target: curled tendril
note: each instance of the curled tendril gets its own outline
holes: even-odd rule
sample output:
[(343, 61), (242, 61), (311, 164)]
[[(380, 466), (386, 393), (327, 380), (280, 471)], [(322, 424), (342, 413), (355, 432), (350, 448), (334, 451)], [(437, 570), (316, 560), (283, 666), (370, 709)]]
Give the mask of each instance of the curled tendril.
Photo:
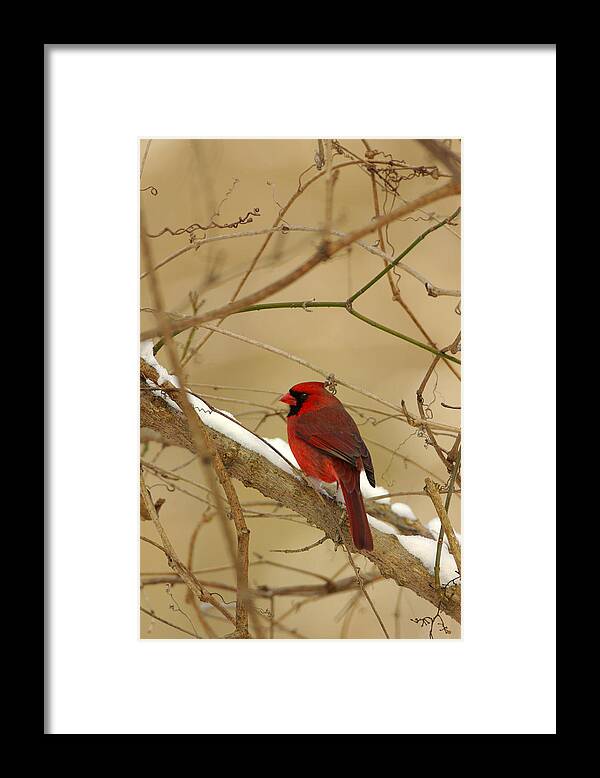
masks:
[(150, 193), (153, 197), (158, 195), (158, 189), (153, 186), (149, 186), (145, 188), (140, 190), (140, 192), (150, 191)]
[(234, 605), (236, 601), (235, 600), (227, 601), (224, 598), (220, 593), (215, 591), (216, 592), (209, 592), (213, 597), (217, 597), (221, 599), (224, 604), (224, 605), (229, 606)]
[(168, 227), (163, 228), (159, 233), (154, 234), (146, 233), (149, 238), (157, 238), (166, 233), (176, 236), (181, 235), (186, 233), (190, 235), (198, 231), (207, 231), (210, 229), (237, 229), (237, 227), (244, 224), (248, 224), (253, 222), (254, 217), (260, 217), (260, 208), (256, 207), (251, 211), (247, 212), (246, 216), (241, 216), (235, 221), (230, 223), (220, 224), (212, 220), (206, 227), (196, 223), (174, 230)]
[(272, 197), (273, 201), (275, 204), (279, 209), (278, 215), (280, 216), (283, 210), (283, 206), (278, 202), (275, 196), (275, 188), (274, 184), (270, 181), (267, 181), (266, 184), (271, 188), (272, 192)]
[(311, 170), (317, 166), (313, 164), (300, 173), (298, 180), (298, 187), (297, 191), (299, 192), (302, 191), (302, 177)]
[[(387, 193), (399, 194), (398, 187), (401, 182), (423, 177), (431, 177), (436, 181), (441, 175), (437, 166), (411, 166), (404, 160), (394, 159), (391, 154), (386, 154), (377, 150), (368, 150), (365, 154), (366, 159), (360, 168), (369, 175), (374, 175), (378, 180), (379, 185), (383, 187)], [(332, 141), (337, 153), (349, 159), (364, 161), (360, 157), (343, 146), (337, 141)], [(372, 164), (377, 156), (383, 157), (379, 162), (386, 162), (384, 167), (379, 164)]]
[(216, 210), (213, 214), (213, 219), (215, 215), (220, 215), (220, 209), (223, 204), (227, 201), (230, 196), (234, 191), (240, 179), (234, 178), (231, 185), (230, 189), (226, 192), (224, 197), (219, 203)]

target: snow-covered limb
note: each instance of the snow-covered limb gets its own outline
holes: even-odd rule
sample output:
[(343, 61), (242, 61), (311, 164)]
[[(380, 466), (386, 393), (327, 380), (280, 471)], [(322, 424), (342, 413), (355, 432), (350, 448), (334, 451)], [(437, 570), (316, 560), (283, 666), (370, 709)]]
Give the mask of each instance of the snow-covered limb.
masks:
[[(424, 567), (433, 575), (434, 571), (437, 546), (437, 541), (432, 539), (416, 535), (409, 536), (400, 534), (397, 529), (387, 523), (369, 515), (368, 517), (370, 525), (381, 532), (396, 536), (401, 545), (413, 556), (420, 560)], [(443, 542), (440, 564), (440, 582), (442, 586), (451, 583), (456, 584), (459, 578), (455, 561), (448, 549), (447, 545)]]
[[(441, 524), (439, 517), (435, 517), (428, 522), (426, 526), (436, 540), (439, 536)], [(459, 543), (461, 543), (461, 534), (456, 532), (455, 531), (455, 535)], [(448, 548), (447, 537), (445, 535), (443, 542)]]
[[(287, 442), (280, 438), (262, 438), (242, 426), (231, 413), (210, 406), (192, 392), (188, 391), (188, 399), (199, 415), (205, 425), (239, 443), (247, 449), (263, 456), (276, 466), (295, 477), (299, 477), (290, 464), (299, 469), (298, 464)], [(410, 506), (400, 502), (391, 503), (387, 490), (380, 486), (372, 487), (363, 471), (360, 478), (361, 492), (365, 499), (379, 497), (376, 504), (388, 506), (395, 515), (411, 524), (417, 521), (416, 517)], [(159, 374), (156, 383), (146, 379), (148, 386), (162, 386), (167, 381), (179, 388), (179, 383), (176, 376), (172, 375), (157, 361), (153, 352), (153, 341), (142, 341), (140, 354), (141, 358)], [(156, 389), (152, 392), (158, 396), (162, 396), (169, 405), (179, 411), (179, 406), (163, 391)], [(332, 490), (325, 484), (315, 481), (315, 487), (326, 494), (332, 495)], [(343, 505), (342, 493), (337, 493), (336, 498)]]
[[(225, 417), (211, 409), (209, 414), (202, 408), (200, 418), (213, 420), (215, 426), (208, 425), (224, 465), (231, 475), (271, 499), (294, 511), (333, 540), (339, 539), (340, 534), (345, 545), (353, 551), (353, 545), (343, 511), (336, 501), (324, 499), (311, 487), (273, 460), (278, 455), (265, 456), (218, 429), (224, 422)], [(436, 590), (431, 574), (422, 561), (400, 542), (398, 530), (386, 523), (386, 531), (374, 531), (374, 548), (372, 552), (362, 552), (376, 565), (383, 576), (392, 578), (400, 585), (410, 589), (460, 622), (460, 586), (454, 586), (442, 593)], [(156, 430), (165, 442), (194, 450), (192, 439), (184, 415), (166, 402), (166, 395), (176, 399), (177, 390), (150, 361), (141, 360), (141, 426)], [(388, 506), (371, 503), (368, 512), (377, 514), (377, 518), (395, 516)], [(166, 391), (154, 389), (161, 378)], [(422, 534), (429, 535), (429, 531), (416, 522)]]
[[(234, 416), (228, 412), (213, 408), (188, 390), (188, 399), (206, 426), (230, 438), (249, 450), (261, 455), (286, 472), (297, 476), (285, 457), (291, 460), (293, 465), (298, 466), (290, 450), (289, 455), (285, 452), (285, 448), (290, 449), (284, 441), (278, 438), (268, 441), (272, 446), (266, 445), (262, 439), (246, 429), (236, 421)], [(176, 376), (170, 375), (156, 359), (153, 353), (153, 341), (144, 341), (141, 345), (141, 358), (159, 374), (156, 382), (146, 379), (146, 383), (150, 386), (162, 386), (167, 382), (178, 388), (179, 384)], [(157, 389), (152, 392), (158, 396), (162, 396), (168, 404), (178, 411), (179, 407), (166, 392)]]

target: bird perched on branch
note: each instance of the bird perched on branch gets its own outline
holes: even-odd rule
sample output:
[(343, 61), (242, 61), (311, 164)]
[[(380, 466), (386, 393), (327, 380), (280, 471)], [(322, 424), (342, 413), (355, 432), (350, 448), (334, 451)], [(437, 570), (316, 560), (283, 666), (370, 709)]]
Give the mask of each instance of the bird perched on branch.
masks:
[(360, 489), (360, 472), (364, 469), (369, 482), (374, 488), (375, 478), (371, 457), (355, 423), (340, 401), (327, 390), (322, 382), (310, 381), (294, 385), (280, 400), (290, 406), (287, 421), (288, 442), (295, 457), (304, 473), (327, 483), (337, 482), (341, 488), (347, 512), (353, 542), (357, 549), (373, 550), (373, 540)]

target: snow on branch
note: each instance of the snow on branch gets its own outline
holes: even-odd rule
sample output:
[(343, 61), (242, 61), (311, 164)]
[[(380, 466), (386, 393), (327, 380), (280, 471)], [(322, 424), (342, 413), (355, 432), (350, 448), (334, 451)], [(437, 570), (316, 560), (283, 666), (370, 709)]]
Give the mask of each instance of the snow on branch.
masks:
[[(295, 468), (296, 463), (286, 442), (280, 439), (262, 439), (239, 424), (231, 414), (214, 408), (188, 390), (188, 398), (208, 428), (225, 467), (232, 477), (257, 490), (266, 497), (294, 511), (336, 543), (341, 539), (348, 549), (356, 554), (344, 514), (343, 503), (326, 492), (320, 484), (311, 485)], [(374, 550), (361, 552), (376, 565), (382, 575), (411, 590), (460, 622), (460, 582), (453, 558), (444, 545), (440, 568), (440, 581), (443, 588), (436, 588), (433, 575), (437, 543), (433, 532), (415, 519), (409, 507), (401, 503), (391, 503), (386, 491), (380, 488), (373, 489), (364, 481), (361, 485), (365, 498), (379, 496), (381, 501), (369, 503), (369, 521), (373, 528)], [(177, 404), (178, 382), (154, 358), (151, 342), (147, 341), (142, 346), (140, 365), (141, 414), (140, 425), (159, 434), (164, 442), (194, 451), (193, 440), (184, 415)]]

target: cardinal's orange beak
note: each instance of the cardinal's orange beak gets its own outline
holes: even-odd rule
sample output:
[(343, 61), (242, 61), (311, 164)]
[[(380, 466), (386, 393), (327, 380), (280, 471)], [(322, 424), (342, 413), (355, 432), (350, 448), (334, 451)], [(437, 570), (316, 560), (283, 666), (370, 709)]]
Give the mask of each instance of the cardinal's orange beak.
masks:
[(279, 398), (279, 401), (283, 403), (287, 404), (291, 406), (295, 406), (297, 403), (297, 401), (289, 392)]

